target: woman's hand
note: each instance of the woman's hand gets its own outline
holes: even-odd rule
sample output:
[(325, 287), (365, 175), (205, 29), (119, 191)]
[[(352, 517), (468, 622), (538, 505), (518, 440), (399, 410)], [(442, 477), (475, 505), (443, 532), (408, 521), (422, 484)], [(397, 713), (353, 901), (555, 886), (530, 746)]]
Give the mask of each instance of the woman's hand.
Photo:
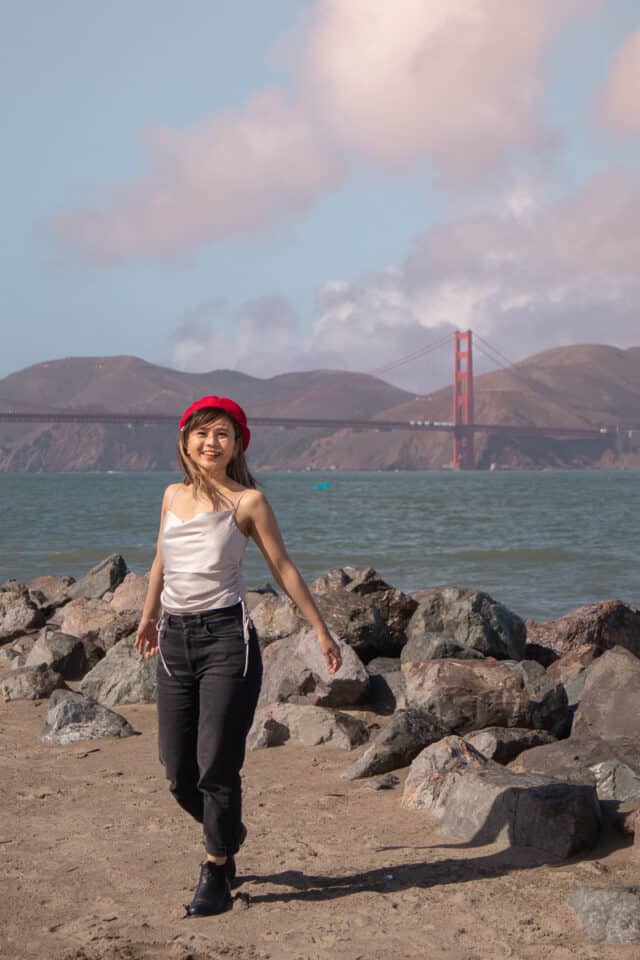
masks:
[(158, 633), (155, 619), (142, 619), (139, 624), (136, 634), (134, 645), (137, 650), (143, 657), (148, 658), (156, 654), (158, 650)]
[(317, 633), (318, 645), (324, 657), (329, 674), (334, 674), (339, 670), (342, 664), (342, 657), (339, 646), (333, 639), (328, 632), (321, 631)]

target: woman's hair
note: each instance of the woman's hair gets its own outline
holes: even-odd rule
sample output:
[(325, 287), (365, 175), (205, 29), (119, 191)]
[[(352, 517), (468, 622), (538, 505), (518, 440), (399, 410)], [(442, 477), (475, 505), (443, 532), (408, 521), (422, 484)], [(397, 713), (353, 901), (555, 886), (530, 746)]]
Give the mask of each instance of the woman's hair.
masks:
[(196, 495), (201, 494), (209, 498), (214, 510), (220, 510), (228, 500), (225, 496), (209, 486), (200, 470), (187, 454), (187, 441), (191, 431), (204, 427), (221, 418), (226, 419), (233, 427), (236, 445), (236, 451), (227, 468), (228, 477), (246, 487), (255, 488), (256, 483), (248, 468), (244, 454), (242, 431), (237, 421), (224, 408), (208, 407), (195, 411), (189, 418), (180, 432), (177, 445), (178, 458), (184, 474), (183, 482), (187, 485), (193, 486)]

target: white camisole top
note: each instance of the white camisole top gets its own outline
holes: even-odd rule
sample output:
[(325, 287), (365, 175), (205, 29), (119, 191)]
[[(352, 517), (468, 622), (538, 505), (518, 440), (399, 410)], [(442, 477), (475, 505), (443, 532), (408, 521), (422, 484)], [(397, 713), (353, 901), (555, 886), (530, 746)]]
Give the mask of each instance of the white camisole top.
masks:
[(242, 565), (247, 539), (237, 525), (235, 515), (243, 493), (231, 510), (201, 512), (184, 522), (170, 510), (166, 510), (160, 542), (164, 571), (164, 586), (161, 596), (161, 605), (166, 612), (176, 614), (195, 613), (242, 603), (244, 608), (244, 585), (242, 575)]

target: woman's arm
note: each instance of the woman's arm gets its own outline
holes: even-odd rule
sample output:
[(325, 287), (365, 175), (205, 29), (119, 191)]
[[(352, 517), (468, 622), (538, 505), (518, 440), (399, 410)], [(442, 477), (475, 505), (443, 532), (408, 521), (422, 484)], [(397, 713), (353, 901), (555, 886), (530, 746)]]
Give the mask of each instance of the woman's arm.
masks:
[(149, 582), (146, 596), (134, 644), (139, 653), (145, 657), (150, 657), (156, 654), (158, 649), (157, 623), (160, 613), (160, 600), (163, 584), (163, 561), (160, 546), (160, 538), (163, 527), (165, 514), (171, 493), (176, 485), (172, 485), (166, 489), (162, 500), (160, 527), (156, 544), (156, 550), (149, 576)]
[(238, 522), (246, 533), (253, 538), (265, 558), (274, 578), (283, 590), (295, 604), (316, 633), (320, 648), (325, 658), (329, 672), (334, 673), (340, 668), (342, 660), (339, 648), (331, 636), (312, 596), (298, 570), (288, 556), (276, 519), (268, 502), (262, 493), (257, 490), (253, 490), (244, 497), (238, 511)]

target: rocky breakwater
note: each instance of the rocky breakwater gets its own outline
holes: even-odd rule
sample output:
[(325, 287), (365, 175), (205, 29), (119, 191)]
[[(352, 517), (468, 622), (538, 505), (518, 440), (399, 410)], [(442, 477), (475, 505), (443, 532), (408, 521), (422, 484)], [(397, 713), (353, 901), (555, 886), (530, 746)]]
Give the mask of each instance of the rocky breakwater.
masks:
[[(265, 670), (261, 698), (249, 739), (250, 750), (277, 747), (290, 740), (359, 754), (341, 771), (344, 778), (392, 787), (401, 781), (392, 772), (408, 767), (401, 802), (405, 808), (436, 819), (442, 830), (470, 846), (489, 842), (531, 848), (552, 859), (578, 855), (596, 845), (603, 823), (619, 829), (620, 842), (640, 845), (640, 611), (616, 600), (588, 605), (545, 624), (528, 623), (485, 593), (453, 587), (408, 595), (383, 580), (374, 569), (333, 569), (310, 585), (344, 656), (341, 671), (329, 676), (311, 633), (292, 604), (269, 587), (249, 591), (248, 604), (261, 641)], [(129, 573), (122, 557), (112, 555), (80, 579), (45, 577), (24, 585), (11, 580), (0, 586), (0, 695), (5, 699), (51, 697), (43, 740), (60, 743), (101, 736), (127, 736), (134, 732), (113, 710), (117, 705), (155, 700), (155, 661), (139, 658), (132, 644), (147, 585), (145, 576)], [(582, 892), (574, 904), (592, 902)]]

